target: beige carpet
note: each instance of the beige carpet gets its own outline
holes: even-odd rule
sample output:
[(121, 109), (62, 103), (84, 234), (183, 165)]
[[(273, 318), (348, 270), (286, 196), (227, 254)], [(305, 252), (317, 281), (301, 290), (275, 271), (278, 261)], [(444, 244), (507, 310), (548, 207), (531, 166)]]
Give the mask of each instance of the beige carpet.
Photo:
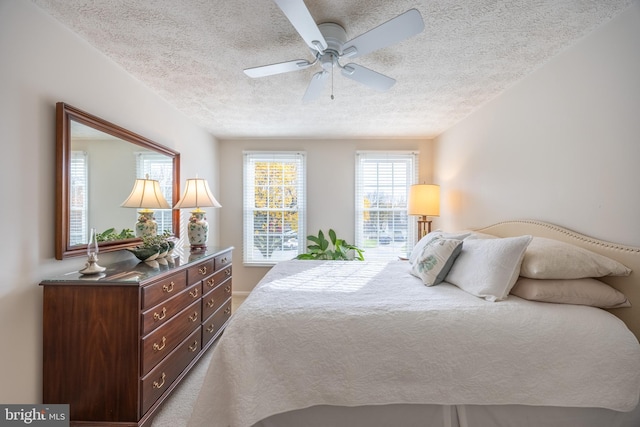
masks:
[(191, 415), (192, 409), (201, 388), (203, 380), (208, 368), (214, 344), (202, 357), (198, 363), (188, 374), (174, 391), (170, 398), (166, 400), (152, 422), (152, 427), (181, 427), (186, 426)]
[[(201, 388), (203, 380), (209, 366), (212, 351), (216, 344), (210, 347), (196, 365), (183, 380), (168, 399), (164, 403), (156, 415), (152, 422), (152, 427), (182, 427), (186, 426), (191, 415), (192, 409)], [(232, 303), (232, 310), (234, 313), (236, 309), (244, 300), (245, 296), (233, 296)]]

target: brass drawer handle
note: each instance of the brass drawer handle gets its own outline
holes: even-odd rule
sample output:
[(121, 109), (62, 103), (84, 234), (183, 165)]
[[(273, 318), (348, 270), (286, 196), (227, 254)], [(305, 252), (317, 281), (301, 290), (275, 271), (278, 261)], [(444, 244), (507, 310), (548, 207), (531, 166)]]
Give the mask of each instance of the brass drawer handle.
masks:
[(158, 343), (154, 343), (153, 346), (153, 350), (156, 351), (160, 351), (164, 349), (166, 345), (166, 338), (164, 335), (162, 338), (162, 343), (160, 346)]
[(175, 283), (172, 281), (168, 284), (170, 285), (163, 285), (163, 288), (162, 288), (164, 292), (170, 293), (173, 291)]
[(195, 322), (198, 318), (198, 313), (196, 312), (194, 312), (194, 314), (188, 317), (190, 321)]
[(227, 315), (231, 313), (231, 307), (227, 307), (224, 312), (225, 315)]
[(232, 276), (231, 275), (231, 269), (229, 268), (225, 271), (225, 275), (228, 277)]
[(207, 332), (211, 333), (215, 331), (215, 329), (216, 329), (214, 324), (213, 323), (209, 325), (206, 330), (207, 330)]
[(163, 307), (161, 313), (154, 312), (153, 317), (155, 321), (164, 319), (166, 316), (166, 307)]
[(213, 298), (207, 302), (207, 306), (209, 307), (213, 307), (215, 303), (215, 299)]
[(201, 267), (198, 270), (198, 271), (201, 275), (205, 275), (207, 272), (207, 266), (205, 265)]
[(207, 286), (212, 287), (216, 286), (215, 285), (215, 279), (213, 278), (210, 279), (206, 281)]
[(199, 291), (198, 287), (197, 289), (196, 287), (194, 290), (189, 292), (189, 295), (193, 297), (194, 298), (198, 297)]
[(231, 286), (229, 285), (228, 284), (225, 288), (225, 293), (230, 293), (231, 291)]
[(195, 352), (198, 348), (198, 342), (196, 339), (193, 344), (188, 347), (188, 350), (191, 352)]
[(156, 381), (153, 382), (153, 388), (159, 389), (162, 388), (165, 383), (166, 375), (163, 371), (161, 378), (161, 382), (160, 383)]

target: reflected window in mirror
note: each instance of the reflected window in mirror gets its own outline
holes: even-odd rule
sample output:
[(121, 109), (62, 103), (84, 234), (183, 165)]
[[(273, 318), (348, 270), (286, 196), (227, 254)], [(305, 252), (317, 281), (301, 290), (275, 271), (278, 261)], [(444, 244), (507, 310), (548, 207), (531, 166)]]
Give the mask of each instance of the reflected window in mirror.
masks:
[[(169, 205), (173, 207), (172, 181), (173, 183), (173, 160), (164, 155), (151, 152), (136, 152), (136, 164), (137, 178), (146, 178), (156, 180), (159, 182), (161, 192)], [(155, 209), (154, 215), (157, 226), (158, 234), (162, 234), (166, 230), (171, 231), (173, 228), (172, 223), (173, 219), (172, 215), (173, 213), (171, 209)]]
[(88, 238), (88, 170), (87, 153), (84, 151), (71, 151), (70, 176), (70, 210), (69, 214), (70, 228), (70, 245), (76, 245), (86, 243)]

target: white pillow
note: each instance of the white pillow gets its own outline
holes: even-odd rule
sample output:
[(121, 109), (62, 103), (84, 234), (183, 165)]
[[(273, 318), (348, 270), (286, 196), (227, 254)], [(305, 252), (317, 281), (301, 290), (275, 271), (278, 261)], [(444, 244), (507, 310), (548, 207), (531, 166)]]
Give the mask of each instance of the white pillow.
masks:
[(424, 247), (421, 253), (412, 265), (411, 274), (422, 279), (423, 283), (428, 286), (436, 285), (443, 281), (460, 252), (461, 252), (463, 241), (456, 239), (445, 239), (441, 237), (436, 237), (428, 242)]
[(521, 267), (521, 276), (536, 279), (571, 279), (610, 276), (626, 276), (632, 273), (630, 269), (614, 260), (574, 245), (551, 239), (538, 237), (534, 237), (527, 249)]
[(438, 230), (427, 234), (421, 239), (418, 242), (413, 248), (409, 257), (409, 262), (413, 265), (418, 256), (422, 253), (422, 251), (427, 244), (432, 240), (439, 237), (441, 238), (463, 240), (471, 234), (469, 232), (461, 233), (446, 233)]
[(516, 237), (489, 239), (468, 239), (464, 241), (464, 245), (460, 254), (454, 263), (445, 280), (450, 283), (473, 295), (484, 298), (489, 301), (495, 301), (505, 299), (519, 276), (521, 263), (526, 249), (532, 238), (530, 235)]
[(598, 280), (590, 278), (577, 279), (545, 280), (540, 280), (521, 277), (517, 281), (515, 285), (511, 290), (511, 294), (529, 300), (553, 303), (574, 304), (591, 306), (608, 309), (613, 308), (630, 307), (631, 305), (626, 296), (614, 288)]

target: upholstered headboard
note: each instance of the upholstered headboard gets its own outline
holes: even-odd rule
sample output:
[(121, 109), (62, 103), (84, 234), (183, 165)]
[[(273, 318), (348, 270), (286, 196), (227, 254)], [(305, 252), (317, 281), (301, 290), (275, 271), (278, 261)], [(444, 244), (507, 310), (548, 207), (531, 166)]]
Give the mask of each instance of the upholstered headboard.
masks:
[(632, 270), (631, 275), (624, 277), (604, 277), (599, 279), (620, 291), (628, 298), (632, 305), (631, 307), (607, 310), (621, 319), (636, 336), (640, 341), (640, 248), (622, 245), (593, 238), (556, 225), (533, 220), (519, 220), (498, 223), (476, 231), (502, 237), (509, 237), (521, 235), (530, 235), (549, 238), (572, 244), (619, 261)]

